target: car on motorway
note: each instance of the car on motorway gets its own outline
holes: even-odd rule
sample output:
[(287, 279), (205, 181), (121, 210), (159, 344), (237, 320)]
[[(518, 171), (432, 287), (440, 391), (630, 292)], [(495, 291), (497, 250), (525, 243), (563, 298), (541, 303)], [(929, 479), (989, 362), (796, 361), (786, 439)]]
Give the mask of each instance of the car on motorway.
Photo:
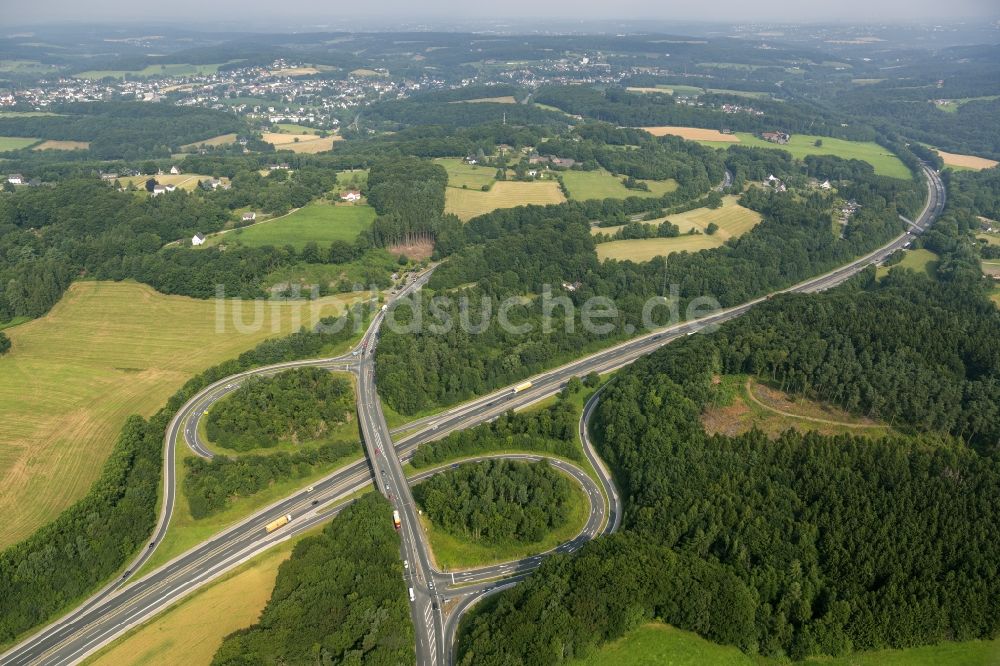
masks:
[(306, 492), (309, 493), (314, 491), (314, 486), (311, 485), (306, 488)]
[(408, 559), (404, 559), (403, 565), (404, 563), (404, 569), (408, 570), (409, 568), (409, 564)]
[(311, 505), (314, 506), (318, 505), (319, 501), (320, 500), (312, 500)]
[(415, 599), (415, 595), (414, 590), (411, 586), (408, 590), (410, 602), (411, 601), (412, 603)]

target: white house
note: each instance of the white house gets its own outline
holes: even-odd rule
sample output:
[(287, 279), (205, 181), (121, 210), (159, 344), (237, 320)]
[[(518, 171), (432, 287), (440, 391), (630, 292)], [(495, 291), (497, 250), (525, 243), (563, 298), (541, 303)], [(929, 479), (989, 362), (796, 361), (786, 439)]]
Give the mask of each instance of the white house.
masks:
[(170, 170), (170, 174), (174, 175), (178, 175), (181, 174), (181, 170), (176, 166), (172, 166)]
[(361, 199), (361, 195), (360, 191), (356, 190), (350, 190), (340, 195), (341, 200), (349, 202), (356, 202)]
[(166, 192), (172, 192), (176, 190), (176, 186), (171, 184), (167, 184), (164, 188)]
[(204, 235), (200, 233), (196, 233), (191, 240), (192, 246), (199, 246), (204, 244), (206, 239)]
[(247, 212), (242, 215), (242, 222), (250, 222), (255, 221), (256, 217), (256, 212)]
[(152, 191), (152, 196), (157, 196), (166, 192), (168, 190), (164, 186), (156, 184)]
[(20, 185), (24, 183), (24, 177), (20, 174), (12, 174), (7, 178), (7, 182), (14, 185)]
[(829, 181), (830, 180), (825, 180), (820, 186), (821, 189), (828, 190), (832, 187)]

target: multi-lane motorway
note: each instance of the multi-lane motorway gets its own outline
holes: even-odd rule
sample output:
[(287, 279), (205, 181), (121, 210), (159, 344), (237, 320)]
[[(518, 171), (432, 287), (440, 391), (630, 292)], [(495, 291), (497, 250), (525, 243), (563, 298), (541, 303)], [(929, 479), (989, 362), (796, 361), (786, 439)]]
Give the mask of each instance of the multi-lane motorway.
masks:
[[(128, 568), (123, 577), (108, 585), (77, 609), (0, 655), (0, 664), (67, 664), (76, 662), (209, 581), (278, 543), (329, 519), (346, 496), (372, 482), (395, 504), (401, 515), (401, 556), (409, 560), (408, 585), (414, 587), (413, 616), (419, 663), (449, 663), (457, 624), (464, 611), (484, 595), (513, 584), (541, 562), (540, 556), (473, 571), (452, 574), (435, 571), (401, 465), (420, 444), (492, 419), (510, 409), (522, 408), (559, 391), (571, 377), (613, 371), (674, 340), (738, 316), (766, 299), (762, 298), (703, 318), (650, 333), (534, 377), (530, 388), (516, 393), (510, 387), (405, 426), (409, 434), (393, 442), (376, 393), (372, 359), (383, 314), (378, 312), (353, 355), (281, 364), (220, 380), (187, 401), (167, 429), (164, 466), (164, 499), (158, 524), (150, 544)], [(180, 434), (199, 455), (211, 455), (198, 436), (197, 419), (214, 402), (232, 390), (249, 374), (269, 374), (304, 364), (351, 370), (358, 374), (358, 412), (367, 458), (339, 469), (312, 486), (263, 509), (135, 581), (128, 579), (148, 559), (168, 527), (175, 497), (174, 448)], [(880, 263), (893, 252), (906, 246), (932, 223), (943, 209), (945, 192), (936, 172), (924, 167), (929, 193), (925, 208), (908, 230), (883, 248), (834, 271), (797, 285), (785, 291), (810, 293), (834, 287), (873, 263)], [(621, 522), (620, 499), (608, 472), (591, 447), (585, 423), (597, 403), (596, 396), (586, 406), (580, 428), (586, 454), (597, 473), (601, 485), (587, 488), (592, 502), (591, 520), (577, 538), (558, 547), (561, 551), (574, 550), (593, 535), (613, 532)], [(285, 513), (294, 515), (289, 526), (268, 536), (262, 527)], [(429, 275), (425, 273), (399, 294), (399, 298), (424, 285)], [(444, 600), (453, 600), (446, 618)]]

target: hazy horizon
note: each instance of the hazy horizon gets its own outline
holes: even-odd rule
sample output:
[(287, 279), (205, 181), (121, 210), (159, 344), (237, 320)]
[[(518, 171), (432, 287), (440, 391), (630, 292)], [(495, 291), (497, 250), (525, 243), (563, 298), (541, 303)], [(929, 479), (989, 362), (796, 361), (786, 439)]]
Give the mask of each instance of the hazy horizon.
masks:
[(973, 19), (985, 19), (1000, 29), (1000, 10), (992, 0), (953, 0), (945, 6), (935, 0), (891, 1), (874, 6), (865, 0), (848, 0), (811, 6), (789, 0), (764, 0), (754, 3), (718, 0), (709, 7), (657, 5), (644, 0), (623, 0), (612, 5), (602, 2), (555, 0), (542, 4), (521, 0), (511, 0), (503, 4), (472, 5), (445, 0), (426, 1), (418, 7), (402, 0), (378, 0), (366, 4), (363, 14), (352, 5), (338, 6), (316, 0), (306, 0), (280, 5), (260, 3), (257, 7), (235, 0), (218, 0), (210, 4), (193, 0), (177, 0), (165, 5), (127, 5), (114, 0), (40, 0), (30, 3), (12, 3), (3, 10), (6, 26), (61, 24), (76, 21), (94, 23), (165, 23), (215, 29), (224, 24), (233, 27), (266, 27), (270, 30), (348, 28), (352, 25), (372, 29), (381, 23), (387, 27), (405, 25), (433, 27), (472, 22), (560, 22), (568, 25), (597, 21), (629, 23), (636, 21), (722, 23), (746, 22), (768, 24), (849, 23), (858, 24), (955, 23)]

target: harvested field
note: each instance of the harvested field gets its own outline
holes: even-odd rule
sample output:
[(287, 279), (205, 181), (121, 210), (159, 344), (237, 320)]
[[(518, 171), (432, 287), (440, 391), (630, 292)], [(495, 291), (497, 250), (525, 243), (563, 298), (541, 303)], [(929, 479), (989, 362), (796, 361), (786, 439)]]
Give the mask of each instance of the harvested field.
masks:
[(89, 142), (83, 141), (57, 140), (47, 140), (32, 148), (35, 150), (88, 150), (90, 145)]
[(738, 143), (740, 140), (735, 134), (724, 134), (717, 130), (689, 127), (658, 126), (656, 127), (645, 127), (639, 128), (648, 132), (654, 136), (675, 135), (689, 140)]
[(950, 153), (937, 149), (934, 150), (940, 155), (946, 166), (950, 166), (959, 167), (976, 170), (981, 170), (991, 168), (998, 165), (998, 161), (971, 155), (966, 155)]
[(315, 153), (324, 152), (332, 149), (335, 142), (343, 139), (338, 135), (333, 135), (323, 138), (317, 136), (313, 134), (291, 134), (276, 132), (266, 132), (262, 135), (264, 141), (272, 144), (278, 150), (290, 150), (297, 153)]

